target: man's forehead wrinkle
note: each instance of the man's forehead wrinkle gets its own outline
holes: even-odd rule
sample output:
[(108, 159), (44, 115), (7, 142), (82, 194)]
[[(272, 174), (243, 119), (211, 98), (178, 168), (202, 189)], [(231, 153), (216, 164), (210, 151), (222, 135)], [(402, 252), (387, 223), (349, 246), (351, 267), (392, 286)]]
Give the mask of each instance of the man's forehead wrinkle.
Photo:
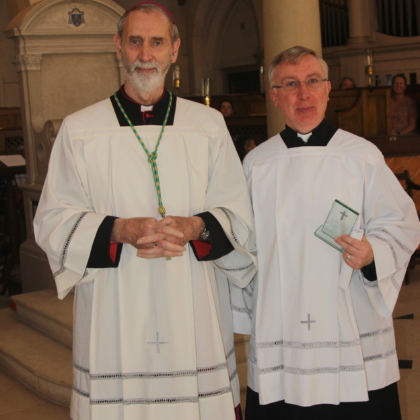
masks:
[[(140, 35), (129, 35), (129, 37), (127, 37), (131, 40), (136, 39), (144, 40), (145, 38), (144, 36)], [(166, 40), (165, 39), (165, 37), (161, 36), (152, 36), (148, 37), (145, 37), (153, 40), (160, 41)]]
[[(284, 80), (291, 79), (296, 80), (299, 78), (295, 75), (287, 75), (281, 78), (282, 82)], [(318, 72), (313, 72), (309, 74), (304, 77), (309, 78), (314, 76), (317, 76), (322, 77), (320, 73)]]

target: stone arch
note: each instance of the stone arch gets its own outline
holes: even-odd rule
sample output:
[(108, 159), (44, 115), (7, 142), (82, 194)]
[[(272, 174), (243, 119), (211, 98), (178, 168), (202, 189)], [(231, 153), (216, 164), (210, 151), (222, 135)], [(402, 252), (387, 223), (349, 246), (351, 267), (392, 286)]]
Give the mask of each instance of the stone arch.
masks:
[(221, 41), (221, 36), (235, 8), (243, 2), (247, 2), (252, 9), (255, 19), (257, 29), (258, 43), (262, 46), (262, 33), (261, 20), (256, 12), (256, 5), (261, 4), (261, 0), (224, 0), (220, 2), (216, 2), (213, 0), (201, 0), (198, 4), (194, 5), (195, 10), (191, 10), (192, 20), (191, 30), (188, 33), (189, 49), (191, 52), (189, 63), (190, 70), (190, 89), (196, 92), (200, 90), (202, 77), (211, 77), (213, 82), (212, 94), (221, 93), (223, 84), (222, 77), (220, 70), (220, 57), (223, 44)]

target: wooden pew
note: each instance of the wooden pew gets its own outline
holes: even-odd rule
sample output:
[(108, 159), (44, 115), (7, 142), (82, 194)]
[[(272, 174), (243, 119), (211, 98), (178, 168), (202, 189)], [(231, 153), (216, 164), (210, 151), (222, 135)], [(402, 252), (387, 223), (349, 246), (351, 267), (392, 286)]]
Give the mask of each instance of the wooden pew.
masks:
[[(387, 164), (394, 173), (401, 173), (408, 169), (411, 178), (415, 183), (420, 184), (420, 135), (416, 136), (378, 136), (367, 138), (379, 148), (384, 155)], [(417, 210), (420, 211), (420, 191), (413, 191), (413, 197)]]
[[(223, 101), (228, 101), (232, 103), (234, 111), (233, 115), (225, 118), (225, 120), (232, 138), (235, 140), (241, 136), (248, 136), (253, 138), (258, 142), (267, 140), (267, 123), (266, 112), (265, 95), (256, 93), (254, 94), (217, 95), (211, 97), (211, 101), (210, 106), (215, 109), (219, 110), (220, 106)], [(192, 96), (184, 98), (203, 104), (203, 98), (200, 96)]]
[(326, 113), (326, 119), (328, 123), (365, 138), (375, 136), (383, 136), (391, 133), (391, 118), (390, 114), (391, 100), (391, 91), (389, 87), (380, 87), (372, 90), (365, 88), (346, 90), (334, 90), (330, 92), (330, 98)]

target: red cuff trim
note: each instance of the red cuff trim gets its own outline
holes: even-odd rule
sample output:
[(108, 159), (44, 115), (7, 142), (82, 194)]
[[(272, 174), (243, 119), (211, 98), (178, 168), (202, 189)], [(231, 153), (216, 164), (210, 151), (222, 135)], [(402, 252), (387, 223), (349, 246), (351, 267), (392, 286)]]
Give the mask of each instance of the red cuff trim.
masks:
[(239, 405), (235, 407), (235, 412), (236, 420), (242, 420), (242, 417), (241, 406)]
[(116, 258), (117, 256), (118, 244), (116, 243), (112, 244), (110, 244), (109, 251), (109, 255), (112, 262), (115, 263)]
[(209, 255), (212, 249), (212, 242), (206, 242), (195, 240), (192, 241), (192, 244), (196, 252), (198, 259), (202, 259)]

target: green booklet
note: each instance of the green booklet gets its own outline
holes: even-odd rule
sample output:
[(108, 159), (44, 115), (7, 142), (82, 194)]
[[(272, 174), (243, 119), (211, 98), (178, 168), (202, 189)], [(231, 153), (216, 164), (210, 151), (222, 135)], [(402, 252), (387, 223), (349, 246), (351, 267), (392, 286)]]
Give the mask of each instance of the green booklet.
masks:
[(335, 200), (324, 224), (319, 227), (314, 233), (317, 237), (327, 243), (334, 248), (341, 252), (345, 251), (333, 239), (340, 236), (343, 234), (350, 235), (350, 234), (359, 215), (359, 213), (337, 200)]

